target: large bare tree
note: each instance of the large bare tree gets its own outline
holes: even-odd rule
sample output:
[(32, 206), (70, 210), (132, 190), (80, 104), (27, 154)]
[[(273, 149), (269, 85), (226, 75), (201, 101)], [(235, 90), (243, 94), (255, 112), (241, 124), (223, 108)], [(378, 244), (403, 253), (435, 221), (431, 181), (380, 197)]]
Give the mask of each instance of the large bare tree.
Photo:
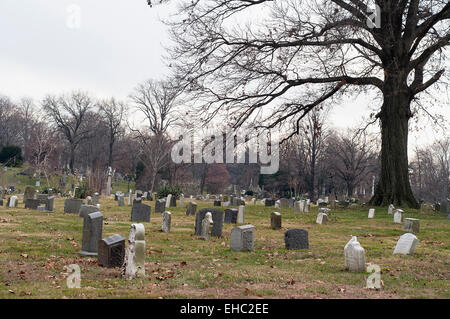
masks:
[[(274, 127), (283, 123), (292, 123), (293, 134), (300, 130), (300, 122), (309, 111), (327, 102), (334, 102), (345, 94), (374, 89), (382, 99), (376, 117), (380, 123), (382, 140), (381, 159), (381, 171), (375, 194), (370, 203), (376, 205), (403, 205), (418, 207), (409, 184), (407, 147), (408, 141), (408, 123), (419, 107), (414, 102), (420, 98), (422, 93), (436, 83), (444, 83), (445, 54), (450, 41), (450, 5), (448, 0), (285, 0), (281, 1), (261, 0), (196, 0), (182, 2), (178, 16), (170, 21), (172, 37), (176, 44), (171, 51), (171, 65), (177, 78), (196, 100), (205, 123), (223, 112), (233, 112), (235, 116), (234, 126), (238, 127), (260, 115), (259, 127)], [(376, 15), (369, 9), (375, 5), (379, 7)]]

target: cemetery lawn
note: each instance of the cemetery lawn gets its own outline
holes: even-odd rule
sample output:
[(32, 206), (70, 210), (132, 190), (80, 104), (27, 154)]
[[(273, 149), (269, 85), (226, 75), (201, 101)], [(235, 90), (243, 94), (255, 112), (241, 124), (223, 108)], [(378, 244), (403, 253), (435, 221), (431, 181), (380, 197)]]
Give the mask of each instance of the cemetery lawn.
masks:
[[(223, 237), (204, 241), (193, 235), (195, 216), (185, 216), (185, 208), (172, 208), (172, 227), (170, 235), (161, 232), (161, 214), (154, 212), (154, 202), (150, 202), (152, 207), (151, 223), (144, 223), (146, 232), (146, 277), (129, 281), (120, 277), (119, 269), (100, 268), (96, 258), (82, 257), (76, 253), (81, 249), (82, 219), (76, 215), (63, 214), (63, 199), (55, 199), (56, 213), (25, 210), (21, 199), (18, 209), (0, 207), (0, 298), (262, 298), (450, 298), (450, 221), (442, 214), (405, 209), (405, 217), (420, 218), (419, 243), (414, 256), (392, 255), (397, 240), (403, 233), (403, 224), (393, 224), (393, 216), (387, 214), (387, 208), (376, 208), (375, 219), (367, 219), (368, 208), (355, 208), (334, 211), (327, 225), (316, 225), (317, 207), (312, 207), (310, 214), (294, 214), (292, 208), (277, 209), (251, 204), (246, 206), (245, 222), (255, 225), (255, 250), (251, 252), (232, 252), (229, 247), (229, 236), (234, 225), (224, 224)], [(350, 273), (344, 269), (343, 247), (354, 235), (366, 251), (366, 262), (379, 265), (381, 269), (382, 288), (378, 290), (365, 288), (369, 273)], [(118, 207), (114, 200), (101, 198), (101, 211), (104, 216), (103, 237), (119, 234), (128, 239), (131, 207)], [(302, 228), (308, 230), (310, 250), (287, 251), (284, 247), (284, 232), (290, 228)], [(81, 289), (67, 289), (65, 267), (77, 263), (81, 269)], [(281, 230), (270, 230), (270, 214), (273, 210), (281, 212), (283, 218)], [(212, 207), (212, 203), (196, 201), (200, 208)]]

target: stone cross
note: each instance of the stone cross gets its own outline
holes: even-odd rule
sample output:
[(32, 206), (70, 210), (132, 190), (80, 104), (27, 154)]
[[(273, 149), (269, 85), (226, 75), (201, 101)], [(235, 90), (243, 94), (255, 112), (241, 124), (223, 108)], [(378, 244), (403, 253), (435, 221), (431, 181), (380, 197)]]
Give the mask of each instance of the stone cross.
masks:
[(398, 241), (394, 250), (394, 254), (402, 254), (406, 255), (407, 254), (411, 255), (414, 254), (417, 245), (419, 241), (417, 237), (414, 234), (410, 233), (406, 233), (401, 236)]
[(169, 233), (170, 233), (171, 225), (171, 212), (165, 211), (162, 215), (162, 232)]
[(82, 249), (79, 254), (86, 256), (98, 256), (98, 243), (100, 239), (101, 241), (102, 236), (103, 216), (100, 212), (96, 212), (87, 215), (84, 219), (83, 226)]
[(280, 229), (281, 229), (282, 222), (282, 218), (280, 213), (278, 212), (272, 212), (271, 215), (271, 228), (275, 230)]
[(213, 227), (214, 223), (212, 218), (212, 214), (209, 212), (208, 211), (205, 215), (205, 217), (202, 221), (201, 226), (201, 238), (205, 240), (209, 240)]
[(366, 272), (365, 261), (365, 252), (363, 248), (357, 240), (357, 236), (353, 236), (351, 240), (345, 245), (344, 250), (345, 264), (345, 268), (353, 272)]
[(420, 224), (420, 220), (419, 219), (411, 218), (405, 218), (404, 223), (404, 227), (403, 229), (405, 233), (415, 233), (415, 234), (419, 233)]
[(239, 226), (232, 229), (230, 237), (230, 246), (231, 250), (236, 251), (254, 251), (254, 231), (255, 227), (252, 225), (245, 225), (243, 226)]
[(146, 245), (145, 240), (145, 228), (143, 224), (132, 224), (131, 227), (128, 242), (128, 246), (126, 250), (125, 257), (125, 261), (122, 267), (122, 275), (128, 279), (132, 279), (138, 277), (145, 277), (145, 249)]

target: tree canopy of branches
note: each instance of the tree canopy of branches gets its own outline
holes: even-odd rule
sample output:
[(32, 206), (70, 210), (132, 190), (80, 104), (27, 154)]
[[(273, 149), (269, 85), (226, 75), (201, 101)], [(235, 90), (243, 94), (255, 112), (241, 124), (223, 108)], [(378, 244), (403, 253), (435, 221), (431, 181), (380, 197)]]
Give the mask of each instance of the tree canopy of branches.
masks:
[[(436, 83), (443, 82), (445, 55), (450, 39), (450, 3), (446, 0), (287, 0), (282, 1), (260, 0), (196, 0), (182, 2), (178, 16), (170, 21), (172, 37), (176, 44), (172, 49), (170, 62), (176, 78), (198, 103), (205, 123), (222, 113), (233, 112), (235, 116), (234, 127), (238, 127), (258, 116), (260, 120), (258, 126), (270, 128), (282, 124), (290, 123), (293, 134), (299, 132), (301, 121), (308, 112), (326, 102), (337, 101), (343, 94), (374, 89), (382, 99), (377, 118), (380, 122), (382, 140), (381, 155), (381, 170), (375, 195), (370, 202), (375, 205), (403, 205), (418, 207), (409, 183), (407, 149), (409, 120), (414, 116), (413, 103), (423, 92)], [(372, 13), (370, 9), (375, 3), (378, 7), (379, 26), (371, 19)]]

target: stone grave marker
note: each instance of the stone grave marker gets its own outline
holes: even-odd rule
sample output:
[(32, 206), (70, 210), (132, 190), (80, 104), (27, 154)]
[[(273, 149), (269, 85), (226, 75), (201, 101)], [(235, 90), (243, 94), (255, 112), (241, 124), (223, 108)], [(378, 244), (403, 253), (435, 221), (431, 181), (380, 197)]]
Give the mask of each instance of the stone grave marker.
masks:
[(163, 213), (165, 211), (166, 207), (166, 201), (163, 199), (158, 199), (157, 201), (156, 199), (155, 206), (155, 212), (159, 213)]
[(300, 201), (295, 201), (294, 204), (294, 213), (301, 213)]
[(36, 199), (32, 199), (28, 198), (26, 199), (25, 200), (25, 208), (28, 209), (37, 210), (40, 204), (39, 200)]
[(186, 216), (196, 215), (195, 214), (197, 210), (197, 203), (193, 202), (189, 202), (187, 205), (186, 214)]
[(279, 201), (280, 206), (281, 208), (285, 207), (289, 207), (289, 200), (285, 198), (281, 198)]
[(419, 241), (417, 237), (414, 234), (410, 233), (406, 233), (401, 236), (400, 237), (397, 243), (393, 254), (399, 254), (410, 255), (414, 254), (417, 245)]
[(25, 203), (27, 199), (34, 199), (35, 197), (36, 192), (35, 188), (34, 188), (30, 186), (25, 187), (24, 195), (23, 199)]
[(121, 207), (125, 206), (124, 197), (125, 196), (122, 195), (118, 196), (118, 199), (117, 203), (118, 201), (118, 206)]
[(179, 205), (180, 207), (184, 207), (184, 194), (181, 194), (180, 196)]
[(419, 233), (420, 225), (420, 221), (419, 219), (411, 218), (405, 218), (404, 221), (404, 229), (403, 227), (404, 232), (409, 233), (415, 233), (415, 234)]
[(319, 224), (326, 224), (328, 219), (328, 215), (324, 213), (319, 212), (316, 219), (316, 223)]
[(172, 197), (173, 197), (172, 194), (168, 194), (167, 198), (166, 199), (166, 208), (170, 208)]
[(203, 240), (209, 240), (212, 232), (212, 230), (214, 223), (212, 218), (212, 214), (209, 212), (208, 211), (205, 215), (204, 219), (202, 220), (201, 227), (201, 233), (200, 235)]
[(125, 260), (121, 270), (123, 276), (128, 279), (132, 279), (138, 277), (145, 277), (145, 252), (146, 248), (145, 237), (145, 228), (143, 224), (132, 224), (129, 236), (128, 243), (125, 254)]
[(245, 206), (244, 205), (240, 205), (238, 210), (237, 223), (240, 224), (244, 224), (245, 208)]
[(403, 221), (403, 215), (404, 211), (400, 209), (396, 209), (398, 210), (395, 210), (394, 215), (394, 223), (399, 223), (400, 225)]
[(254, 233), (255, 227), (252, 225), (242, 225), (244, 226), (239, 226), (232, 229), (230, 237), (230, 247), (232, 251), (254, 251)]
[(11, 208), (16, 208), (18, 203), (18, 197), (14, 195), (15, 196), (11, 196), (9, 199), (8, 207)]
[(295, 229), (289, 229), (289, 230), (285, 232), (285, 237), (284, 235), (286, 249), (308, 249), (309, 247), (308, 233), (306, 230), (302, 229), (298, 229), (294, 228)]
[(237, 222), (238, 213), (238, 209), (225, 209), (225, 212), (224, 223), (231, 223), (236, 224)]
[(213, 227), (211, 233), (212, 236), (221, 237), (222, 235), (223, 223), (224, 217), (224, 213), (223, 211), (219, 209), (210, 208), (206, 208), (200, 210), (196, 212), (195, 231), (195, 236), (200, 236), (201, 234), (201, 224), (207, 212), (209, 212), (212, 214), (213, 224), (214, 222)]
[(84, 218), (88, 215), (95, 212), (98, 212), (99, 210), (97, 206), (89, 205), (81, 205), (79, 210), (78, 215), (80, 218)]
[(56, 197), (52, 196), (50, 196), (47, 199), (46, 203), (45, 201), (45, 210), (48, 212), (53, 212), (55, 211), (54, 202), (54, 198)]
[(83, 226), (82, 249), (79, 254), (86, 256), (98, 256), (98, 244), (102, 237), (103, 216), (100, 212), (96, 212), (87, 215), (84, 219)]
[(162, 215), (162, 232), (169, 233), (170, 233), (171, 225), (171, 212), (165, 211)]
[(78, 199), (66, 199), (64, 203), (64, 211), (65, 213), (74, 214), (78, 214), (79, 212), (79, 210), (82, 204), (82, 200)]
[(105, 267), (109, 268), (120, 267), (124, 264), (125, 250), (125, 240), (120, 234), (116, 234), (109, 237), (100, 240), (98, 244), (98, 259), (99, 265)]
[(221, 205), (221, 201), (219, 200), (215, 200), (214, 202), (214, 206), (216, 206), (220, 207)]
[(264, 205), (267, 207), (274, 206), (275, 202), (272, 198), (266, 198), (264, 202)]
[(152, 207), (145, 204), (141, 204), (137, 203), (132, 206), (131, 217), (131, 221), (134, 222), (150, 222), (151, 208)]
[(369, 212), (368, 217), (369, 219), (373, 219), (375, 215), (375, 210), (376, 209), (372, 208), (368, 210), (370, 211)]
[(395, 209), (394, 205), (392, 204), (390, 204), (388, 208), (388, 214), (391, 215), (392, 215)]
[(278, 212), (272, 212), (271, 215), (271, 228), (275, 230), (280, 229), (281, 229), (282, 223), (282, 218), (280, 213)]
[(357, 236), (353, 236), (351, 240), (346, 244), (344, 248), (345, 268), (353, 272), (366, 272), (365, 259), (365, 252), (363, 248), (357, 240)]

